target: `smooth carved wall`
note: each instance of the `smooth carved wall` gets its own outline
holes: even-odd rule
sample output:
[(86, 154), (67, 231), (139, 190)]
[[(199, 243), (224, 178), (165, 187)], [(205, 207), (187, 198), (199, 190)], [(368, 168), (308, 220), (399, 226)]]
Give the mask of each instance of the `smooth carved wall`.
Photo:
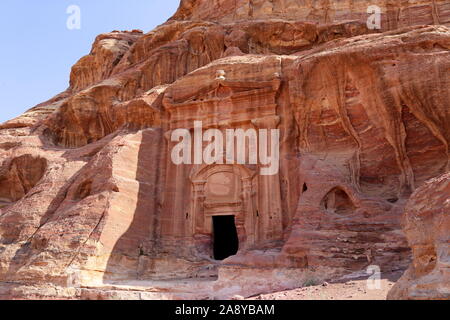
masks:
[(234, 173), (224, 171), (210, 175), (207, 180), (205, 186), (205, 193), (207, 201), (213, 203), (221, 204), (229, 202), (234, 202), (239, 201), (239, 195), (242, 189), (242, 185), (238, 178)]

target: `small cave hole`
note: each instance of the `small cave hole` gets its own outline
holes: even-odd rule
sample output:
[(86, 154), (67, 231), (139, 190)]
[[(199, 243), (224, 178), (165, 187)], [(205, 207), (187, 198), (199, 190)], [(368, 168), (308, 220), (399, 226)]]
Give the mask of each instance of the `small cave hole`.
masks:
[(326, 195), (322, 201), (322, 206), (325, 210), (339, 214), (350, 214), (354, 212), (356, 208), (348, 194), (341, 188), (338, 187), (333, 189)]
[(393, 204), (398, 202), (399, 198), (395, 197), (393, 198), (391, 198), (387, 199), (388, 202), (393, 203)]
[(304, 183), (303, 186), (302, 191), (303, 193), (307, 191), (308, 189), (308, 187), (306, 183)]

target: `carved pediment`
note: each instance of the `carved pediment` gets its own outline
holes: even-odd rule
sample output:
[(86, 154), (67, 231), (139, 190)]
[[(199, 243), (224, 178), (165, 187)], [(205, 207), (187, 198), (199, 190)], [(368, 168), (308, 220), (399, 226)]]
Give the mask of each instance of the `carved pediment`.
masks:
[(164, 106), (170, 111), (174, 108), (193, 105), (203, 102), (211, 102), (224, 99), (225, 98), (241, 98), (247, 96), (258, 95), (267, 92), (271, 92), (275, 94), (279, 89), (281, 81), (275, 74), (274, 79), (267, 81), (239, 81), (219, 79), (217, 78), (210, 83), (198, 89), (195, 93), (179, 97), (178, 99), (174, 99), (170, 94), (166, 95), (164, 99)]

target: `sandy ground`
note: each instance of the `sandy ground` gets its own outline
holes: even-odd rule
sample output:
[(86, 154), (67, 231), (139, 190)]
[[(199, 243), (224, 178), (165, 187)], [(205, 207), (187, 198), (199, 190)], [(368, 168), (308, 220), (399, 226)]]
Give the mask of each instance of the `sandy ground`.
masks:
[(265, 294), (250, 298), (249, 300), (385, 300), (389, 291), (395, 283), (402, 275), (403, 271), (385, 274), (380, 281), (380, 289), (374, 289), (369, 287), (367, 277), (363, 277), (346, 281), (340, 281), (333, 283), (326, 283), (322, 285), (312, 286), (291, 290), (278, 292), (270, 294)]
[[(68, 288), (29, 286), (18, 286), (11, 283), (0, 283), (0, 299), (60, 299), (115, 300), (172, 300), (211, 299), (211, 294), (214, 290), (215, 280), (203, 280), (145, 281), (128, 281), (96, 287)], [(367, 275), (355, 274), (349, 275), (345, 278), (318, 285), (311, 285), (306, 287), (267, 294), (263, 294), (252, 297), (247, 300), (385, 300), (390, 289), (401, 276), (403, 271), (392, 273), (384, 273), (379, 281), (379, 289), (370, 287), (373, 281), (368, 282)], [(230, 300), (244, 300), (243, 296), (235, 296)]]

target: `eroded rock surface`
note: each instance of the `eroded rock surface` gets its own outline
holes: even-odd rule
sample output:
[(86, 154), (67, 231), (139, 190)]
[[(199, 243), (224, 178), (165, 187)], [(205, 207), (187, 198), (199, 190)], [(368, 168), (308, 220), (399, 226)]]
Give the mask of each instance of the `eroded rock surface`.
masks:
[[(408, 220), (423, 206), (432, 212), (422, 223), (406, 228), (414, 257), (422, 261), (419, 247), (414, 247), (421, 230), (429, 230), (437, 238), (425, 238), (429, 247), (439, 244), (440, 267), (426, 269), (437, 284), (420, 297), (442, 297), (441, 287), (449, 276), (443, 273), (447, 246), (438, 232), (432, 232), (449, 191), (440, 185), (444, 182), (425, 182), (449, 171), (450, 113), (447, 111), (450, 96), (450, 5), (448, 1), (182, 1), (179, 11), (166, 23), (148, 33), (116, 31), (97, 37), (91, 52), (72, 68), (70, 87), (58, 96), (31, 109), (22, 116), (0, 125), (0, 298), (230, 298), (237, 294), (247, 296), (302, 286), (312, 276), (319, 281), (366, 270), (369, 265), (379, 265), (384, 272), (405, 269), (410, 261), (410, 248), (401, 227), (402, 215), (412, 193), (418, 190), (406, 209)], [(202, 121), (205, 129), (281, 129), (279, 173), (267, 177), (259, 174), (259, 165), (176, 165), (171, 161), (171, 131), (182, 128), (193, 131), (194, 121)], [(238, 253), (222, 261), (214, 260), (213, 222), (216, 215), (233, 215), (239, 246)], [(367, 5), (378, 4), (383, 10), (383, 30), (370, 30), (366, 27)], [(422, 279), (420, 261), (405, 276), (398, 298), (417, 294), (406, 286)], [(202, 282), (183, 285), (158, 282), (173, 279), (200, 279)], [(439, 183), (439, 191), (435, 197), (430, 190)], [(443, 236), (449, 226), (439, 226)]]
[(410, 199), (406, 208), (405, 223), (405, 232), (413, 253), (413, 262), (409, 268), (390, 293), (388, 298), (393, 299), (450, 299), (450, 273), (449, 256), (450, 200), (450, 173), (431, 180), (421, 187), (417, 189)]

